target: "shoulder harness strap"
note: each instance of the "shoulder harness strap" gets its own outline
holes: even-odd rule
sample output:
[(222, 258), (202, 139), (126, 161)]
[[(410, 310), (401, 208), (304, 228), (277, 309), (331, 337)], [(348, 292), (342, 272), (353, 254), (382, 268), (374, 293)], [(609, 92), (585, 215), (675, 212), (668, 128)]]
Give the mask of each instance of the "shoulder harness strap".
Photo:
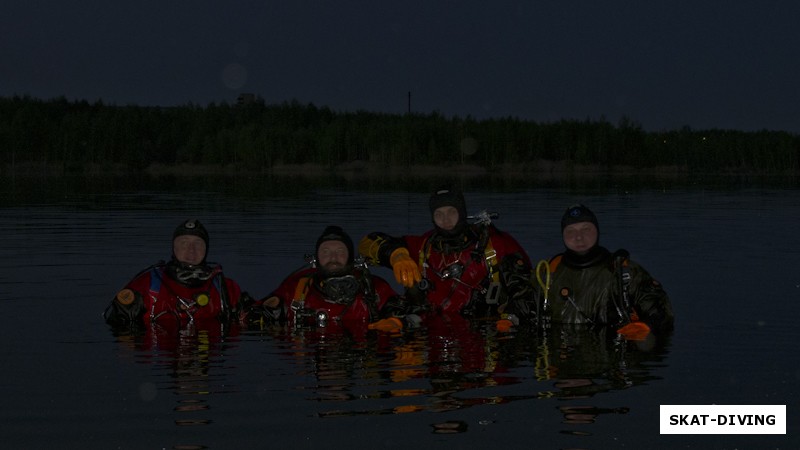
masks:
[(154, 300), (158, 295), (162, 284), (162, 274), (157, 267), (152, 267), (150, 275), (150, 286), (149, 291)]
[(425, 278), (427, 265), (427, 260), (430, 254), (430, 249), (431, 245), (429, 237), (426, 237), (420, 249), (418, 257), (418, 266), (422, 271), (422, 277)]
[(312, 276), (308, 275), (310, 276), (305, 276), (299, 279), (292, 299), (292, 303), (303, 303), (308, 291), (308, 285)]
[(618, 249), (614, 254), (613, 262), (615, 271), (617, 272), (618, 279), (623, 306), (622, 307), (621, 319), (630, 321), (638, 319), (635, 310), (631, 307), (629, 289), (632, 278), (629, 267), (629, 251), (622, 249)]
[(217, 290), (220, 296), (221, 301), (221, 305), (223, 309), (223, 313), (226, 313), (231, 310), (229, 295), (222, 270), (220, 270), (214, 277), (212, 281), (213, 285)]
[(495, 269), (498, 263), (497, 252), (494, 248), (492, 244), (491, 238), (489, 238), (485, 246), (484, 251), (484, 259), (485, 259), (488, 272), (491, 277), (493, 282), (497, 282), (500, 280), (499, 276), (500, 276), (499, 272)]

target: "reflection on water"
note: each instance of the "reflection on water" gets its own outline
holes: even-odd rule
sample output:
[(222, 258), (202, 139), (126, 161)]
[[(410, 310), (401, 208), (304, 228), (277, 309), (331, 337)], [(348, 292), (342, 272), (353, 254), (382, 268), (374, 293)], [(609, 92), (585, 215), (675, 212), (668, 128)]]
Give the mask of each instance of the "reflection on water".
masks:
[[(210, 329), (194, 330), (190, 333), (185, 331), (175, 333), (154, 325), (151, 329), (135, 334), (117, 334), (118, 353), (121, 360), (149, 367), (154, 381), (143, 382), (139, 388), (139, 395), (144, 402), (153, 402), (162, 390), (174, 393), (175, 403), (173, 409), (175, 416), (174, 422), (176, 426), (194, 426), (209, 425), (214, 423), (212, 407), (214, 397), (229, 393), (228, 380), (231, 375), (226, 368), (224, 356), (228, 350), (236, 345), (235, 339), (221, 329)], [(185, 445), (180, 448), (193, 448)]]
[[(314, 366), (309, 368), (317, 378), (318, 384), (313, 387), (317, 400), (337, 400), (337, 409), (325, 409), (318, 414), (323, 417), (368, 414), (396, 414), (426, 411), (441, 412), (468, 408), (479, 405), (500, 405), (516, 401), (547, 398), (586, 399), (600, 393), (632, 387), (659, 378), (649, 374), (650, 365), (662, 361), (667, 352), (665, 342), (632, 343), (609, 336), (603, 331), (569, 328), (554, 328), (545, 333), (521, 333), (510, 336), (498, 336), (490, 326), (453, 318), (466, 326), (455, 327), (448, 323), (451, 333), (446, 334), (432, 327), (414, 331), (386, 342), (379, 338), (360, 343), (345, 340), (307, 340), (306, 333), (294, 336), (313, 348), (309, 350)], [(360, 400), (370, 398), (391, 399), (392, 407), (364, 408)], [(628, 407), (620, 407), (613, 412), (625, 411)], [(574, 417), (575, 412), (564, 412)]]
[[(562, 433), (587, 436), (592, 434), (591, 427), (602, 415), (627, 413), (632, 405), (601, 406), (606, 402), (592, 403), (595, 395), (632, 388), (661, 379), (650, 371), (661, 365), (669, 350), (669, 337), (629, 343), (612, 332), (572, 326), (554, 326), (547, 330), (525, 330), (511, 334), (498, 334), (489, 323), (472, 321), (458, 317), (442, 318), (422, 328), (395, 335), (371, 332), (360, 336), (329, 332), (323, 328), (300, 328), (274, 327), (265, 331), (244, 333), (251, 338), (257, 338), (288, 363), (287, 371), (301, 381), (289, 388), (300, 393), (318, 418), (336, 420), (345, 417), (451, 412), (480, 406), (497, 407), (519, 401), (558, 400), (560, 404), (553, 411), (563, 425)], [(155, 330), (139, 336), (118, 336), (119, 353), (134, 356), (124, 359), (151, 367), (155, 385), (142, 386), (142, 390), (172, 391), (175, 397), (175, 426), (212, 425), (214, 400), (230, 392), (229, 379), (235, 376), (226, 366), (225, 353), (241, 344), (237, 337), (203, 330), (193, 334), (168, 335)], [(465, 433), (471, 428), (465, 421), (441, 420), (431, 416), (430, 430), (436, 434)], [(494, 419), (483, 419), (478, 425), (490, 425)], [(156, 392), (142, 392), (142, 396), (155, 396)]]

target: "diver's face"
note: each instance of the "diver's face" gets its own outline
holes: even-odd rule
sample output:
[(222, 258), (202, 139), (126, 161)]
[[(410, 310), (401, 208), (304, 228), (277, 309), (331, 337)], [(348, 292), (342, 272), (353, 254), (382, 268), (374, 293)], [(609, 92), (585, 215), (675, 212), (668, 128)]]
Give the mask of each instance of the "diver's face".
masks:
[(349, 257), (349, 253), (347, 247), (342, 241), (324, 241), (319, 247), (317, 256), (319, 266), (323, 269), (329, 272), (336, 272), (342, 270), (346, 265)]
[(447, 231), (452, 231), (458, 223), (459, 219), (459, 214), (458, 209), (452, 206), (443, 206), (434, 210), (433, 215), (433, 220), (436, 226), (441, 229)]
[(596, 245), (598, 237), (598, 231), (594, 224), (590, 222), (580, 222), (565, 226), (563, 233), (563, 240), (566, 247), (574, 252), (582, 255), (585, 254)]
[(183, 235), (175, 238), (173, 242), (173, 253), (178, 261), (186, 264), (195, 265), (200, 265), (205, 258), (206, 252), (206, 245), (204, 240), (198, 236), (190, 235)]

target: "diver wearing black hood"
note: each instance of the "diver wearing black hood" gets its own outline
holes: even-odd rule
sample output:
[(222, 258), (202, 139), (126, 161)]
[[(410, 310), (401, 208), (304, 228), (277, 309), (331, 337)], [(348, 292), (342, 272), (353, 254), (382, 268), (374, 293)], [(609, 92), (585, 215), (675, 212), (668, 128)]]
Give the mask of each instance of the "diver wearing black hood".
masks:
[[(561, 221), (561, 230), (565, 245), (562, 263), (568, 266), (579, 269), (588, 267), (606, 261), (611, 254), (607, 249), (599, 245), (600, 228), (595, 214), (585, 206), (578, 204), (568, 208), (563, 215)], [(585, 246), (575, 247), (578, 240), (588, 241)], [(568, 239), (572, 244), (567, 244)], [(593, 225), (594, 230), (590, 229)]]
[(197, 286), (206, 282), (214, 273), (215, 265), (207, 263), (208, 248), (210, 240), (208, 231), (198, 219), (190, 219), (183, 222), (175, 228), (172, 238), (172, 256), (166, 267), (167, 274), (175, 280), (187, 286)]
[(200, 238), (205, 244), (205, 251), (199, 264), (204, 264), (206, 261), (210, 239), (208, 231), (200, 221), (196, 219), (189, 219), (177, 226), (174, 231), (172, 236), (173, 244), (173, 249), (172, 260), (178, 260), (175, 251), (175, 240), (181, 236), (195, 236)]
[(190, 219), (184, 221), (175, 228), (172, 234), (172, 255), (169, 262), (162, 261), (140, 272), (118, 292), (104, 313), (105, 321), (118, 330), (132, 331), (144, 326), (158, 325), (166, 330), (179, 330), (187, 332), (203, 327), (219, 330), (220, 324), (228, 325), (242, 309), (254, 301), (234, 280), (224, 276), (221, 265), (207, 262), (209, 233), (199, 220)]
[(630, 335), (638, 340), (652, 331), (663, 331), (672, 329), (674, 319), (670, 301), (662, 286), (642, 267), (629, 259), (627, 251), (621, 249), (613, 253), (599, 245), (599, 228), (597, 216), (585, 205), (577, 204), (567, 208), (561, 219), (561, 229), (565, 251), (553, 257), (549, 263), (550, 281), (549, 286), (540, 286), (537, 296), (539, 304), (538, 311), (544, 311), (546, 317), (555, 322), (617, 327), (621, 335), (630, 336), (622, 331), (632, 323), (640, 325)]
[[(257, 303), (268, 315), (279, 321), (286, 321), (297, 326), (325, 327), (331, 330), (349, 331), (360, 334), (365, 332), (383, 319), (393, 318), (395, 312), (402, 312), (401, 300), (387, 281), (370, 273), (364, 264), (355, 260), (353, 240), (340, 226), (330, 225), (325, 228), (316, 241), (314, 258), (311, 264), (302, 267), (285, 278), (278, 287)], [(402, 320), (397, 319), (386, 322), (393, 326), (402, 327)]]
[[(321, 272), (326, 275), (341, 275), (352, 270), (354, 261), (354, 246), (351, 238), (341, 227), (330, 225), (324, 230), (317, 240), (315, 250), (316, 261)], [(327, 242), (340, 242), (348, 255), (342, 260), (341, 255), (331, 253), (330, 245), (322, 246)], [(321, 246), (323, 251), (326, 255), (320, 255)], [(328, 259), (334, 260), (328, 263)], [(335, 250), (341, 251), (339, 248)]]
[(429, 208), (435, 231), (430, 238), (430, 245), (437, 251), (445, 253), (451, 253), (462, 250), (474, 244), (478, 237), (474, 229), (468, 226), (466, 205), (463, 194), (459, 191), (447, 188), (438, 190), (432, 194), (429, 200)]
[(485, 219), (470, 224), (463, 192), (449, 187), (444, 187), (432, 192), (428, 204), (434, 228), (419, 236), (409, 235), (394, 237), (382, 232), (373, 232), (361, 239), (358, 250), (366, 260), (374, 264), (392, 268), (398, 282), (407, 288), (408, 297), (414, 299), (413, 303), (423, 309), (446, 313), (453, 312), (468, 316), (484, 316), (496, 314), (500, 306), (510, 297), (518, 294), (517, 289), (507, 282), (510, 276), (518, 276), (528, 281), (515, 284), (520, 290), (530, 285), (531, 263), (526, 253), (512, 236), (497, 229), (485, 213)]
[[(432, 221), (437, 230), (441, 233), (449, 235), (455, 235), (463, 232), (467, 226), (467, 212), (466, 203), (463, 194), (459, 191), (446, 188), (438, 190), (432, 194), (429, 200), (429, 208)], [(437, 209), (441, 215), (441, 208), (447, 207), (452, 207), (458, 215), (455, 225), (449, 229), (445, 229), (438, 225), (436, 220)]]

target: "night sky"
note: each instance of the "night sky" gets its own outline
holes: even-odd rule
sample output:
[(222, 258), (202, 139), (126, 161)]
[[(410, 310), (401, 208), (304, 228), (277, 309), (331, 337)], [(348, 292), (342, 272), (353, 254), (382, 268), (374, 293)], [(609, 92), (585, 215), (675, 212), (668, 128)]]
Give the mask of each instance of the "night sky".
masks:
[(619, 121), (624, 116), (652, 131), (690, 127), (694, 129), (784, 130), (800, 134), (800, 1), (502, 1), (418, 1), (280, 0), (270, 1), (76, 0), (12, 0), (0, 6), (0, 96), (27, 95), (45, 100), (57, 97), (120, 105), (177, 105), (234, 102), (240, 93), (254, 93), (270, 104), (293, 100), (339, 111), (406, 112), (411, 91), (411, 111), (481, 119), (507, 117), (546, 122), (564, 119)]

